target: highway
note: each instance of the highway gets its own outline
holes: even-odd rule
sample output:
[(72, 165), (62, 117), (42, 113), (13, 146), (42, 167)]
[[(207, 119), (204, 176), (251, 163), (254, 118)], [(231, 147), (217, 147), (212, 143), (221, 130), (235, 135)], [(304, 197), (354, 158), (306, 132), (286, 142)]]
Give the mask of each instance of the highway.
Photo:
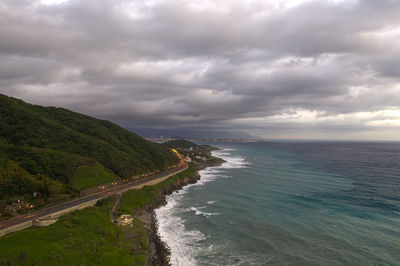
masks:
[(146, 185), (153, 185), (163, 181), (168, 177), (174, 175), (187, 169), (188, 167), (187, 163), (183, 159), (179, 153), (174, 150), (173, 151), (179, 159), (179, 163), (176, 167), (172, 169), (167, 172), (156, 174), (145, 179), (137, 181), (129, 181), (122, 184), (118, 184), (110, 188), (82, 197), (50, 207), (33, 212), (6, 220), (0, 223), (0, 231), (7, 228), (30, 221), (41, 218), (50, 216), (61, 211), (69, 209), (75, 206), (78, 206), (95, 200), (99, 200), (114, 195), (119, 192), (122, 192), (133, 189), (138, 189)]

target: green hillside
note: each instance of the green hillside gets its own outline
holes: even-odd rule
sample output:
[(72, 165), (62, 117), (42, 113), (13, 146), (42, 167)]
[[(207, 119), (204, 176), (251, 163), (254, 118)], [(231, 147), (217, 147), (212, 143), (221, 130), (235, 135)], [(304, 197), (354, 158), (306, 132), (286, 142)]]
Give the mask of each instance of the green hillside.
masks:
[(178, 139), (174, 140), (171, 140), (167, 142), (162, 143), (162, 145), (171, 148), (184, 149), (188, 149), (192, 148), (194, 150), (199, 148), (201, 146), (194, 143), (184, 139)]
[(196, 152), (202, 152), (209, 155), (211, 151), (218, 150), (218, 148), (208, 145), (199, 145), (187, 140), (183, 139), (178, 139), (174, 140), (171, 140), (167, 142), (162, 143), (161, 145), (162, 145), (169, 148), (174, 148), (180, 150), (192, 150)]
[[(60, 193), (74, 193), (80, 188), (98, 184), (104, 181), (111, 181), (117, 178), (129, 178), (135, 175), (164, 168), (177, 162), (177, 158), (165, 147), (148, 141), (137, 135), (126, 130), (111, 122), (97, 119), (61, 108), (36, 106), (17, 99), (5, 96), (0, 94), (0, 201), (15, 196), (25, 195), (37, 191), (42, 191), (46, 194), (51, 195), (43, 187), (44, 179), (60, 187)], [(84, 173), (94, 173), (95, 176), (87, 176), (88, 180), (84, 180)]]

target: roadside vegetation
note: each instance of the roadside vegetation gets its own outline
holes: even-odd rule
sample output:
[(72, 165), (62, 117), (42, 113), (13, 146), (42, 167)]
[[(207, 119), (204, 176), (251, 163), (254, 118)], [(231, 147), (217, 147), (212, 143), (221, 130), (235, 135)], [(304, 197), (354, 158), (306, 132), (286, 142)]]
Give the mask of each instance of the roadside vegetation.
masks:
[(114, 181), (120, 179), (113, 172), (105, 168), (97, 162), (92, 165), (84, 166), (79, 167), (76, 171), (74, 176), (73, 183), (77, 186), (79, 190), (84, 190), (83, 189)]

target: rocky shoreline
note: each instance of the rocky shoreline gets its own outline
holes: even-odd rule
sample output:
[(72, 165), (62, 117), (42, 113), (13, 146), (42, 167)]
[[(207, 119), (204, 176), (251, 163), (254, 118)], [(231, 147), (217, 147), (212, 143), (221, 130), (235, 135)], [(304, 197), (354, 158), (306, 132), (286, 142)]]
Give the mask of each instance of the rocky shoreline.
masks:
[(170, 250), (166, 243), (162, 241), (158, 231), (158, 222), (155, 216), (154, 210), (166, 204), (166, 195), (169, 195), (176, 191), (180, 190), (185, 186), (189, 184), (193, 184), (197, 182), (201, 177), (199, 171), (207, 167), (218, 166), (225, 162), (221, 159), (219, 162), (211, 165), (210, 164), (204, 165), (198, 167), (196, 173), (192, 177), (188, 177), (180, 180), (168, 189), (164, 191), (159, 201), (158, 200), (156, 205), (146, 209), (144, 214), (141, 216), (141, 220), (147, 224), (147, 230), (149, 242), (149, 252), (148, 265), (158, 265), (162, 266), (166, 265), (170, 265)]

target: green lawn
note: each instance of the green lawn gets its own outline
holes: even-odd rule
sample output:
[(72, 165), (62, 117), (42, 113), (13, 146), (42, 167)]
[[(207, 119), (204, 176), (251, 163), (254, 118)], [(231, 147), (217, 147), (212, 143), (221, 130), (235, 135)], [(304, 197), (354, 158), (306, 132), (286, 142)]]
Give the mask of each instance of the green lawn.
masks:
[(95, 186), (111, 182), (120, 178), (113, 173), (113, 172), (105, 168), (97, 162), (93, 165), (87, 166), (83, 166), (77, 169), (74, 175), (74, 182), (77, 187), (81, 190), (86, 188)]

